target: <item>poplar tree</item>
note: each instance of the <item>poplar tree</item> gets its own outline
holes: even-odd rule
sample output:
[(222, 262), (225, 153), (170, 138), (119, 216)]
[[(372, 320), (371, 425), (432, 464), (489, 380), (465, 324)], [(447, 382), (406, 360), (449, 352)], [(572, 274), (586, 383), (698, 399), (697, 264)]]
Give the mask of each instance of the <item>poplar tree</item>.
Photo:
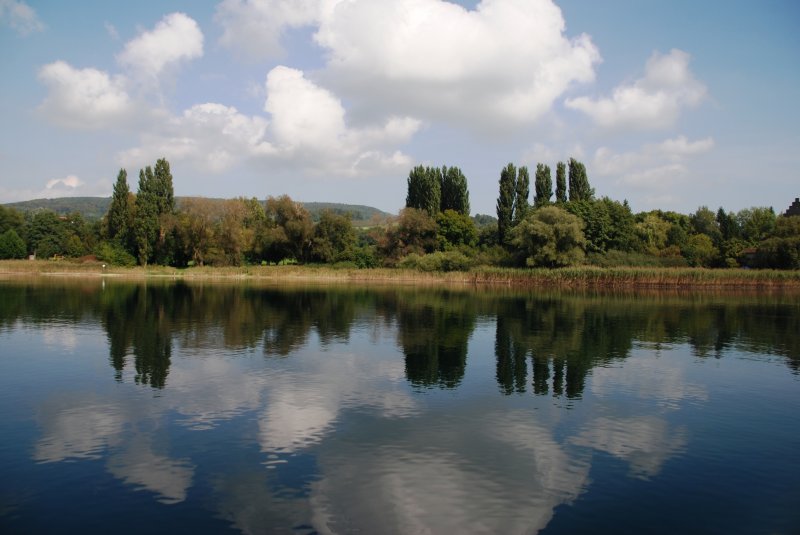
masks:
[(469, 215), (470, 211), (469, 194), (468, 189), (467, 180), (462, 171), (457, 167), (443, 167), (442, 172), (440, 212), (450, 209), (464, 215)]
[(130, 190), (127, 181), (127, 173), (125, 169), (120, 169), (113, 191), (112, 200), (107, 216), (106, 222), (108, 238), (124, 246), (128, 245), (130, 228), (132, 206), (130, 204)]
[(133, 231), (136, 248), (136, 255), (140, 265), (146, 266), (151, 259), (158, 232), (158, 200), (155, 193), (154, 175), (151, 166), (139, 171), (138, 191), (135, 203), (136, 215)]
[(499, 194), (496, 207), (498, 219), (498, 236), (500, 243), (505, 244), (509, 236), (509, 232), (512, 226), (514, 210), (516, 189), (515, 185), (516, 179), (516, 170), (514, 164), (510, 163), (501, 171), (499, 183)]
[(521, 166), (518, 171), (515, 186), (515, 204), (513, 218), (514, 225), (518, 224), (527, 214), (529, 210), (530, 180), (528, 170), (526, 166)]
[(407, 183), (407, 190), (406, 207), (427, 211), (429, 215), (434, 216), (439, 212), (441, 203), (441, 195), (442, 171), (438, 168), (416, 166), (410, 171)]
[(169, 238), (172, 228), (172, 217), (175, 211), (175, 205), (172, 175), (168, 161), (162, 158), (156, 162), (155, 171), (149, 166), (140, 171), (137, 197), (135, 202), (136, 216), (134, 223), (134, 236), (136, 247), (136, 253), (140, 264), (144, 265), (153, 260), (167, 261), (171, 253), (171, 244)]
[(566, 172), (565, 164), (562, 162), (558, 162), (556, 169), (556, 203), (567, 203), (567, 195)]
[(549, 204), (553, 194), (550, 167), (537, 162), (535, 178), (535, 197), (534, 204), (536, 207), (540, 207)]
[(594, 190), (590, 187), (584, 164), (570, 157), (569, 164), (569, 201), (591, 201), (594, 196)]

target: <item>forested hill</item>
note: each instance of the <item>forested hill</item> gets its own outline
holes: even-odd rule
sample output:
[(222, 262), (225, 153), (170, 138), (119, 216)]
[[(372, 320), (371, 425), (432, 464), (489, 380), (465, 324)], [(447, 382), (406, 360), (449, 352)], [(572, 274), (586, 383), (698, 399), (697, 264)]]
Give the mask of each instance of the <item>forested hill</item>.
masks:
[[(23, 212), (33, 212), (41, 210), (50, 210), (60, 215), (77, 212), (87, 219), (98, 219), (104, 216), (108, 210), (111, 201), (111, 197), (63, 197), (50, 199), (39, 199), (5, 204), (5, 206), (13, 208)], [(318, 221), (321, 211), (328, 210), (341, 215), (350, 214), (355, 226), (367, 226), (376, 216), (381, 219), (391, 215), (376, 208), (370, 206), (335, 203), (313, 202), (302, 203), (311, 214), (314, 221)], [(176, 203), (179, 209), (183, 197), (176, 197)], [(214, 201), (221, 202), (225, 199), (208, 199)]]

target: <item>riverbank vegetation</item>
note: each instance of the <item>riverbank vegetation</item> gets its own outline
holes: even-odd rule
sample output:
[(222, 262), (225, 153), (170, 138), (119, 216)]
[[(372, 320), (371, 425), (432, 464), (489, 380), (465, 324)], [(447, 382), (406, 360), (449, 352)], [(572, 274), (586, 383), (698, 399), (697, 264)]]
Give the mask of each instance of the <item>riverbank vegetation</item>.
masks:
[[(378, 268), (399, 269), (398, 278), (409, 272), (462, 272), (461, 278), (533, 283), (602, 284), (697, 284), (714, 279), (722, 284), (794, 284), (797, 275), (760, 269), (800, 270), (800, 216), (777, 215), (771, 207), (754, 207), (737, 212), (701, 207), (691, 214), (657, 210), (633, 214), (628, 202), (596, 197), (583, 164), (574, 159), (556, 164), (555, 193), (549, 165), (537, 164), (532, 191), (528, 169), (510, 163), (500, 171), (496, 216), (471, 216), (467, 179), (458, 167), (414, 167), (408, 175), (406, 204), (399, 214), (356, 226), (348, 212), (326, 210), (316, 219), (300, 204), (285, 195), (260, 200), (240, 198), (225, 200), (186, 198), (176, 205), (169, 163), (163, 159), (139, 171), (138, 192), (131, 192), (125, 169), (119, 172), (108, 212), (101, 219), (88, 219), (75, 212), (65, 216), (46, 210), (26, 214), (0, 205), (0, 259), (36, 258), (40, 259), (95, 258), (109, 268), (167, 266), (185, 270), (212, 267), (255, 268), (293, 264), (331, 267), (324, 272), (339, 274)], [(373, 272), (379, 278), (395, 278), (381, 270)]]

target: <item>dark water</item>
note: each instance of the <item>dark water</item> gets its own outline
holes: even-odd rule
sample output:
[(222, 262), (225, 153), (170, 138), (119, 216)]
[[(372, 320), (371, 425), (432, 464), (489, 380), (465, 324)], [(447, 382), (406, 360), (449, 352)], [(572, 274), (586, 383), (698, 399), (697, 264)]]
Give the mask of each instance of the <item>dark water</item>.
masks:
[(800, 533), (800, 299), (797, 295), (629, 294), (625, 295), (392, 288), (321, 287), (288, 289), (239, 285), (138, 284), (96, 280), (79, 282), (0, 282), (0, 532), (5, 533), (665, 533)]

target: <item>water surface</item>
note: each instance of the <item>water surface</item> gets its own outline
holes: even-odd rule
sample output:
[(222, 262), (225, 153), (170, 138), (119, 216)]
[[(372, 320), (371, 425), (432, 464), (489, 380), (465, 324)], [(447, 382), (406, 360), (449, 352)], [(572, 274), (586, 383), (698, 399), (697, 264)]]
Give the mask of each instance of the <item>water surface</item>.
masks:
[(0, 281), (0, 529), (5, 533), (225, 533), (798, 533), (800, 529), (800, 300), (797, 295), (637, 294), (558, 293), (463, 289), (312, 287), (57, 280), (53, 281)]

